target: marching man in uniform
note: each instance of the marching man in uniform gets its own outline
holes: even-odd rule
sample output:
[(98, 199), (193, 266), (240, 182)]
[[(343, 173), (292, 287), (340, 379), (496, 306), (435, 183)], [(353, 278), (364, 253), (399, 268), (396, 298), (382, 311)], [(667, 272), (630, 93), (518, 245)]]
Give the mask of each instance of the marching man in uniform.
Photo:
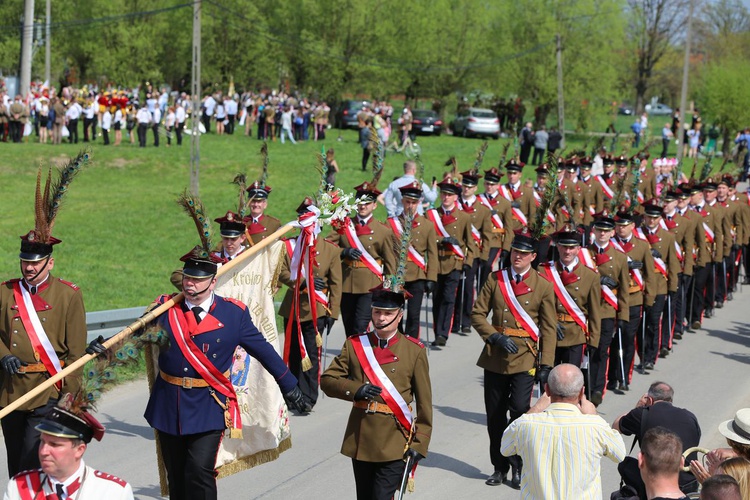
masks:
[(581, 262), (580, 255), (583, 234), (570, 225), (565, 225), (553, 237), (559, 257), (555, 263), (544, 263), (539, 266), (539, 273), (553, 285), (556, 297), (555, 301), (557, 321), (556, 329), (557, 345), (555, 356), (555, 364), (568, 363), (581, 367), (587, 345), (594, 349), (598, 347), (600, 334), (601, 292), (600, 281), (596, 271), (586, 266), (594, 263)]
[(133, 500), (132, 486), (120, 478), (94, 469), (84, 463), (83, 456), (92, 438), (101, 441), (105, 430), (97, 420), (86, 411), (74, 411), (54, 406), (36, 428), (41, 434), (41, 442), (39, 450), (40, 468), (19, 473), (10, 480), (5, 496), (5, 500), (23, 500), (40, 498), (61, 500), (65, 499), (86, 500)]
[(250, 237), (250, 241), (251, 245), (257, 243), (272, 234), (282, 226), (279, 220), (265, 214), (268, 203), (268, 197), (271, 191), (271, 187), (266, 185), (260, 181), (256, 181), (247, 188), (250, 211), (246, 221), (247, 225), (247, 233)]
[[(53, 246), (62, 242), (51, 234), (56, 213), (42, 196), (37, 192), (38, 205), (35, 214), (45, 214), (36, 218), (35, 228), (21, 238), (20, 269), (22, 277), (4, 282), (0, 287), (0, 407), (6, 407), (82, 356), (86, 347), (86, 322), (83, 296), (78, 286), (51, 275), (54, 265)], [(2, 427), (5, 443), (9, 476), (24, 470), (38, 468), (39, 433), (36, 428), (43, 418), (56, 404), (62, 393), (73, 393), (80, 386), (80, 374), (67, 378), (28, 401), (2, 419)]]
[(347, 339), (339, 354), (321, 376), (321, 388), (328, 396), (353, 402), (341, 450), (342, 454), (352, 459), (358, 500), (390, 500), (399, 489), (405, 475), (412, 475), (417, 462), (426, 456), (432, 432), (432, 397), (426, 349), (418, 340), (401, 334), (398, 330), (403, 314), (404, 302), (410, 295), (395, 278), (387, 277), (386, 282), (372, 290), (372, 316), (373, 330)]
[(478, 195), (479, 201), (489, 209), (491, 214), (492, 229), (488, 244), (489, 248), (487, 261), (483, 265), (480, 283), (480, 289), (489, 277), (490, 273), (502, 267), (509, 253), (512, 240), (511, 228), (513, 224), (512, 220), (511, 203), (505, 198), (499, 195), (499, 183), (503, 174), (494, 167), (489, 170), (485, 170), (484, 183), (485, 193)]
[[(484, 395), (490, 444), (490, 456), (494, 471), (485, 483), (494, 486), (503, 484), (509, 471), (512, 467), (511, 487), (519, 490), (522, 465), (519, 457), (504, 457), (500, 452), (502, 435), (508, 425), (528, 410), (535, 378), (544, 384), (554, 362), (556, 345), (556, 324), (555, 297), (552, 285), (530, 267), (536, 256), (538, 240), (525, 229), (516, 233), (511, 248), (510, 267), (492, 274), (481, 290), (472, 313), (472, 325), (486, 343), (476, 365), (484, 369)], [(487, 318), (492, 312), (492, 324)]]
[(405, 283), (404, 288), (411, 295), (406, 304), (407, 312), (404, 334), (417, 339), (420, 339), (419, 324), (419, 319), (424, 293), (430, 294), (434, 292), (437, 279), (438, 261), (437, 238), (433, 224), (424, 217), (418, 214), (417, 209), (423, 197), (422, 182), (416, 181), (399, 188), (403, 210), (400, 216), (388, 218), (388, 223), (393, 231), (396, 242), (402, 236), (405, 222), (407, 216), (413, 216), (410, 245), (408, 249), (408, 254), (404, 279)]
[(536, 207), (534, 200), (532, 189), (523, 185), (522, 180), (522, 170), (525, 164), (513, 158), (505, 165), (508, 177), (508, 182), (500, 187), (500, 194), (508, 200), (511, 204), (513, 220), (513, 231), (519, 229), (528, 225), (535, 212)]

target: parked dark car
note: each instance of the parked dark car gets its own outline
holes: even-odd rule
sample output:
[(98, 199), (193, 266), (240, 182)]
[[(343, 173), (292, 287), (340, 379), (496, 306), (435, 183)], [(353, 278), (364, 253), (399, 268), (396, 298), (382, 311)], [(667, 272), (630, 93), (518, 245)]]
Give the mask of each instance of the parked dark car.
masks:
[(412, 112), (413, 116), (413, 132), (417, 134), (426, 135), (433, 135), (440, 136), (443, 128), (443, 122), (435, 111), (419, 109)]
[(631, 116), (635, 113), (633, 107), (628, 104), (623, 103), (623, 104), (618, 107), (618, 114), (620, 115)]
[(358, 128), (357, 114), (361, 111), (363, 106), (370, 106), (369, 102), (365, 100), (344, 100), (335, 108), (334, 119), (334, 127), (341, 129), (351, 128), (356, 129)]

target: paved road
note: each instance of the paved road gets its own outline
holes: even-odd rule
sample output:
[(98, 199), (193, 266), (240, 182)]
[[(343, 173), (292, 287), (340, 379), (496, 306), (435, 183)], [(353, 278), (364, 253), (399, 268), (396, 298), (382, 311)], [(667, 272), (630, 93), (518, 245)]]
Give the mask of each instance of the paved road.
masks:
[[(750, 287), (746, 288), (715, 317), (706, 321), (702, 330), (687, 334), (669, 357), (659, 361), (654, 371), (647, 375), (635, 374), (631, 391), (626, 395), (607, 394), (599, 410), (603, 418), (609, 422), (630, 409), (653, 381), (664, 380), (675, 386), (675, 404), (689, 408), (697, 415), (703, 429), (703, 447), (717, 447), (725, 442), (716, 430), (718, 423), (732, 417), (738, 408), (750, 406), (750, 379), (747, 375), (750, 362), (750, 323), (747, 312), (750, 305)], [(488, 487), (483, 480), (491, 473), (482, 397), (482, 372), (475, 364), (482, 345), (476, 333), (466, 336), (451, 336), (446, 348), (429, 353), (434, 396), (434, 432), (429, 455), (418, 468), (415, 498), (518, 498), (518, 493), (506, 486)], [(338, 453), (350, 405), (343, 401), (323, 398), (310, 416), (292, 418), (293, 447), (275, 461), (221, 480), (219, 484), (219, 498), (280, 499), (354, 498), (354, 484), (350, 461)], [(97, 412), (108, 430), (103, 443), (93, 442), (86, 455), (87, 461), (98, 468), (123, 477), (132, 484), (137, 498), (159, 498), (153, 435), (142, 416), (147, 397), (145, 380), (122, 386), (104, 395)], [(602, 467), (603, 488), (606, 499), (619, 483), (615, 464), (606, 460)], [(329, 358), (344, 341), (343, 328), (337, 324), (329, 340)], [(5, 470), (5, 456), (2, 452), (0, 470)], [(632, 439), (626, 438), (628, 448)]]

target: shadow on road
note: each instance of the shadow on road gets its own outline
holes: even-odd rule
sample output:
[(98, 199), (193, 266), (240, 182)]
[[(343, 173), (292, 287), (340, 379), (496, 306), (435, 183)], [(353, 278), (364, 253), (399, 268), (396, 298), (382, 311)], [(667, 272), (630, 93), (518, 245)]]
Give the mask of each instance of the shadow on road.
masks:
[(158, 499), (162, 498), (160, 486), (158, 485), (152, 485), (134, 488), (133, 493), (136, 498), (151, 498)]
[(731, 330), (720, 330), (706, 329), (708, 335), (727, 341), (736, 343), (746, 347), (750, 347), (750, 329), (747, 324), (734, 322), (735, 327)]
[[(429, 452), (428, 458), (419, 462), (420, 467), (435, 468), (449, 471), (469, 479), (486, 479), (487, 475), (482, 473), (478, 468), (449, 456), (433, 452)], [(419, 476), (417, 474), (417, 482)], [(417, 486), (418, 489), (418, 481)]]
[(154, 440), (154, 432), (152, 428), (148, 426), (135, 425), (127, 423), (114, 417), (110, 414), (103, 414), (106, 418), (105, 425), (108, 433), (123, 436), (139, 436), (149, 440)]
[(478, 424), (484, 426), (486, 425), (486, 416), (484, 413), (468, 412), (454, 407), (433, 405), (434, 409), (449, 417), (455, 418), (467, 422)]

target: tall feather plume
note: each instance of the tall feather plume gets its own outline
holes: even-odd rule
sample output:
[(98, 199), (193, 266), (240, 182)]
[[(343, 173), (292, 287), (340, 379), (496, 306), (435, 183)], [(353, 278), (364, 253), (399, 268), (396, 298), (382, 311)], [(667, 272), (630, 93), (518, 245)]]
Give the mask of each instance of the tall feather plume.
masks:
[(706, 180), (709, 176), (712, 170), (712, 166), (711, 164), (713, 157), (713, 153), (706, 158), (706, 160), (704, 163), (700, 174), (699, 181), (702, 182)]
[(318, 189), (316, 199), (321, 200), (324, 193), (328, 191), (328, 183), (326, 182), (329, 165), (326, 159), (325, 148), (323, 147), (320, 153), (317, 154), (317, 161), (316, 170), (320, 177)]
[(201, 244), (193, 249), (193, 254), (197, 257), (207, 258), (210, 254), (212, 247), (211, 238), (212, 234), (210, 220), (207, 215), (201, 200), (185, 190), (176, 201), (193, 220), (200, 236)]
[(477, 152), (477, 154), (472, 170), (472, 174), (474, 175), (478, 174), (480, 169), (483, 162), (484, 157), (488, 147), (488, 142), (484, 141)]
[(620, 133), (621, 132), (616, 132), (614, 136), (611, 141), (609, 151), (613, 153), (615, 152), (618, 144)]
[(577, 224), (575, 213), (570, 202), (569, 196), (567, 190), (562, 190), (561, 188), (557, 188), (560, 194), (561, 201), (569, 214), (570, 214), (570, 220), (573, 224)]
[(370, 129), (370, 137), (369, 139), (372, 152), (372, 168), (373, 178), (370, 183), (371, 187), (376, 187), (383, 173), (385, 152), (383, 143), (380, 139), (373, 126), (371, 124)]
[(604, 147), (605, 137), (606, 136), (601, 136), (597, 141), (591, 150), (590, 155), (592, 158), (595, 157), (598, 152)]
[(407, 151), (407, 156), (414, 161), (417, 167), (416, 178), (419, 182), (424, 182), (424, 172), (425, 168), (421, 156), (421, 148), (418, 144), (414, 143), (411, 151)]
[(445, 163), (445, 166), (451, 166), (450, 175), (452, 179), (459, 179), (460, 181), (461, 177), (458, 168), (457, 161), (455, 156), (451, 156)]
[(697, 157), (693, 157), (693, 165), (691, 171), (690, 177), (689, 178), (691, 181), (696, 179), (695, 178), (697, 165)]
[(626, 198), (625, 195), (625, 184), (628, 176), (619, 177), (621, 176), (615, 176), (615, 185), (613, 191), (614, 195), (610, 203), (610, 211), (614, 213), (624, 204)]
[(730, 159), (730, 155), (724, 155), (719, 171), (720, 173), (723, 172), (727, 164), (729, 163)]
[[(553, 177), (546, 182), (541, 198), (540, 204), (536, 211), (534, 218), (529, 225), (529, 229), (535, 239), (541, 239), (544, 235), (547, 227), (550, 223), (547, 218), (546, 215), (553, 203), (558, 190), (557, 183)], [(547, 160), (551, 172), (557, 171), (558, 167), (557, 156), (548, 153)]]
[(408, 253), (408, 249), (411, 241), (412, 227), (414, 219), (414, 214), (404, 211), (403, 218), (403, 233), (398, 241), (397, 256), (398, 257), (396, 269), (394, 274), (385, 277), (385, 282), (384, 287), (389, 289), (395, 292), (399, 292), (404, 287)]
[(262, 145), (260, 150), (260, 154), (262, 161), (262, 172), (260, 180), (261, 186), (265, 187), (267, 182), (269, 162), (268, 149), (267, 143), (264, 141)]
[(511, 144), (511, 142), (506, 142), (504, 146), (503, 147), (498, 166), (499, 169), (503, 168), (506, 162), (507, 154), (509, 148)]
[(239, 190), (238, 197), (238, 207), (237, 214), (242, 218), (244, 218), (247, 212), (248, 202), (246, 193), (247, 183), (246, 175), (243, 173), (238, 173), (233, 179), (232, 183), (238, 186)]
[(640, 164), (636, 163), (631, 167), (632, 179), (632, 183), (630, 187), (629, 199), (630, 203), (628, 209), (628, 213), (633, 213), (639, 204), (638, 199), (638, 194), (641, 175)]

